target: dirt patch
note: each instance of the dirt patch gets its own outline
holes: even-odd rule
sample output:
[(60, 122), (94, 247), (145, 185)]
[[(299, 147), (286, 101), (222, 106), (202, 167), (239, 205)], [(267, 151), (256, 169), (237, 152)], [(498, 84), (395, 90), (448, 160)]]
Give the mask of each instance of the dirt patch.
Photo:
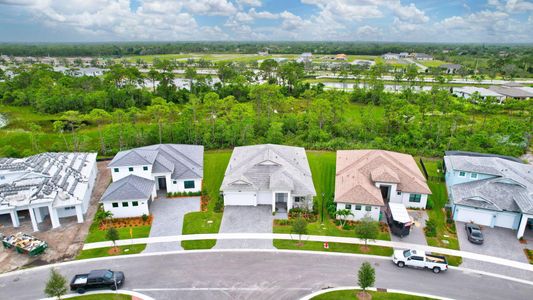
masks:
[(356, 293), (356, 295), (357, 299), (362, 300), (371, 300), (372, 298), (371, 294), (370, 294), (366, 292), (361, 292), (363, 291)]
[(22, 221), (20, 228), (14, 228), (11, 226), (0, 227), (0, 231), (5, 235), (13, 234), (18, 232), (22, 232), (30, 234), (48, 243), (48, 248), (45, 253), (36, 257), (30, 257), (8, 249), (4, 249), (0, 245), (0, 273), (12, 271), (22, 267), (28, 267), (70, 260), (74, 259), (80, 250), (87, 235), (95, 213), (98, 207), (98, 202), (104, 192), (111, 181), (111, 174), (107, 167), (108, 161), (97, 162), (98, 173), (95, 186), (92, 192), (90, 204), (87, 212), (84, 217), (85, 222), (78, 225), (76, 217), (60, 218), (61, 227), (54, 229), (51, 228), (51, 223), (48, 216), (39, 226), (40, 231), (34, 233), (29, 220)]
[(121, 249), (118, 247), (113, 247), (109, 249), (108, 252), (109, 255), (117, 255), (121, 253)]

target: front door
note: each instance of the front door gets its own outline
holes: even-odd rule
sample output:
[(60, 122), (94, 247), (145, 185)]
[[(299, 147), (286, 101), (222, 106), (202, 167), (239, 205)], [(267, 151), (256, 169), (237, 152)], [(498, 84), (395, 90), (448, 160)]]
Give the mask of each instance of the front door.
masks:
[(390, 186), (386, 185), (381, 185), (380, 187), (382, 198), (383, 199), (385, 203), (387, 203), (389, 202), (389, 198)]
[(159, 177), (158, 180), (159, 190), (166, 190), (167, 186), (166, 188), (166, 178), (164, 177)]
[(287, 210), (288, 194), (289, 193), (276, 193), (275, 196), (276, 209), (280, 211), (285, 211)]

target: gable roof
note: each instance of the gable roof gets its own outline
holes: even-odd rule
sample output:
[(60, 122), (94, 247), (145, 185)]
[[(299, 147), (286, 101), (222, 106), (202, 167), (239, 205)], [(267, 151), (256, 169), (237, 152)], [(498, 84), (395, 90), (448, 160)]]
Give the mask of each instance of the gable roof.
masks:
[(224, 179), (221, 186), (221, 191), (250, 190), (248, 191), (271, 190), (290, 190), (293, 195), (301, 196), (316, 195), (306, 154), (304, 148), (269, 144), (258, 145), (238, 147), (234, 148), (230, 161), (226, 170)]
[(398, 191), (422, 194), (431, 194), (425, 178), (411, 155), (382, 150), (345, 150), (337, 152), (335, 192), (335, 202), (339, 202), (374, 205), (384, 205), (380, 189), (375, 186), (375, 182), (396, 183)]
[(167, 144), (158, 144), (119, 152), (108, 165), (108, 168), (129, 166), (152, 165), (152, 173), (171, 173), (171, 179), (190, 179), (203, 177), (203, 157), (204, 147), (199, 145)]
[(117, 201), (130, 200), (144, 200), (149, 198), (152, 193), (155, 183), (154, 181), (141, 177), (134, 175), (129, 175), (117, 181), (110, 184), (110, 185), (104, 193), (101, 198), (101, 202)]

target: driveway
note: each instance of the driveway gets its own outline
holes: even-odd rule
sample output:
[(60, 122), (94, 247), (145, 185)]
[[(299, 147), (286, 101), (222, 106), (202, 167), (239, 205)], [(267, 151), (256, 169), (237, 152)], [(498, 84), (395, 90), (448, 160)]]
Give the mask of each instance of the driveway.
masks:
[[(169, 199), (164, 197), (160, 197), (151, 204), (150, 210), (154, 218), (150, 233), (150, 237), (155, 237), (179, 235), (182, 235), (183, 219), (184, 215), (189, 212), (200, 211), (200, 197), (175, 198)], [(183, 250), (181, 243), (160, 243), (148, 244), (144, 252), (153, 252), (168, 251)]]
[[(474, 244), (468, 241), (464, 222), (456, 222), (457, 233), (460, 249), (465, 251), (504, 258), (521, 262), (528, 263), (527, 259), (523, 250), (527, 245), (521, 244), (516, 238), (516, 231), (509, 229), (496, 227), (492, 228), (488, 227), (482, 227), (482, 232), (484, 236), (484, 243), (481, 245)], [(475, 260), (463, 259), (462, 267), (476, 269), (491, 272), (496, 272), (505, 274), (509, 276), (523, 278), (532, 278), (530, 273), (512, 268), (507, 268), (503, 266)]]
[[(272, 226), (273, 220), (272, 211), (270, 206), (259, 206), (255, 207), (251, 206), (225, 206), (224, 212), (219, 233), (272, 233)], [(272, 242), (272, 240), (218, 240), (214, 248), (217, 249), (274, 249)]]
[(409, 235), (402, 238), (391, 233), (391, 237), (392, 241), (403, 242), (423, 245), (427, 245), (427, 243), (423, 229), (425, 225), (425, 222), (428, 218), (426, 211), (418, 210), (409, 210), (408, 212), (410, 217), (414, 220), (414, 224), (411, 228)]

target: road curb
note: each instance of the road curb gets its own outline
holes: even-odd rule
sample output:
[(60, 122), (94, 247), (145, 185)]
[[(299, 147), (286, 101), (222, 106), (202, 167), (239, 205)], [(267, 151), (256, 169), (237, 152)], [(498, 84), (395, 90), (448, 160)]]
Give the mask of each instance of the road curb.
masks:
[[(317, 296), (330, 292), (336, 291), (349, 290), (360, 289), (360, 286), (341, 286), (343, 287), (330, 288), (317, 291), (299, 299), (302, 300), (309, 300)], [(393, 289), (387, 289), (387, 293), (396, 293), (408, 295), (412, 296), (416, 296), (436, 299), (441, 300), (454, 300), (451, 298), (447, 298), (429, 294), (419, 293), (412, 292), (408, 291)], [(367, 290), (373, 291), (377, 291), (377, 288), (367, 288)]]
[[(141, 300), (155, 300), (155, 299), (151, 297), (135, 291), (125, 290), (119, 290), (115, 292), (111, 291), (95, 291), (87, 292), (83, 294), (75, 294), (73, 293), (62, 296), (61, 298), (64, 299), (72, 298), (87, 295), (110, 294), (122, 294), (129, 295), (133, 297), (135, 297)], [(54, 297), (52, 298), (43, 298), (39, 300), (54, 300), (58, 299)]]

